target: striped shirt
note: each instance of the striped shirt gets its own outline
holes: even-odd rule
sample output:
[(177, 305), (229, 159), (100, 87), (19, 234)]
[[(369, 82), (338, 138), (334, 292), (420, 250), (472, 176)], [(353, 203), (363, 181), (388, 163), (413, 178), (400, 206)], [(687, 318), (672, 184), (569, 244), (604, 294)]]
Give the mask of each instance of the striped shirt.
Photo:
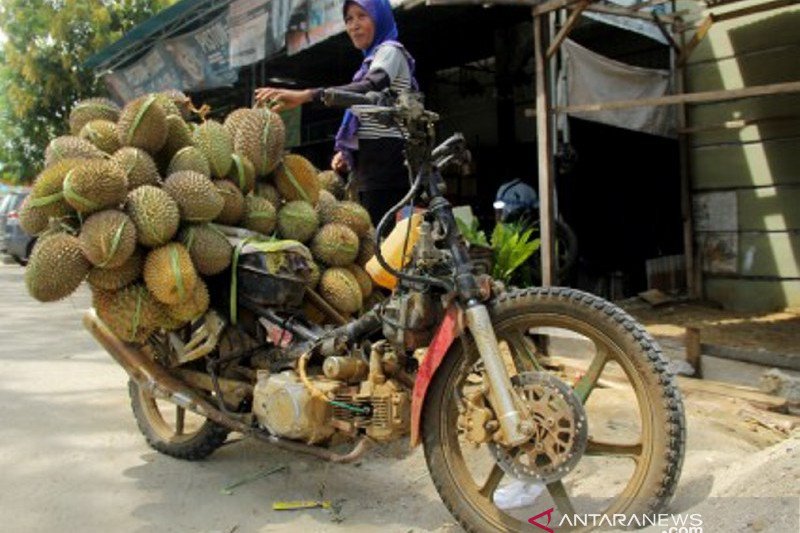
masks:
[[(411, 75), (408, 62), (402, 51), (394, 45), (383, 45), (378, 47), (368, 72), (383, 70), (389, 76), (391, 89), (397, 93), (411, 90)], [(360, 125), (357, 133), (358, 139), (403, 138), (402, 132), (396, 127), (388, 127), (379, 123), (367, 114), (360, 118)]]

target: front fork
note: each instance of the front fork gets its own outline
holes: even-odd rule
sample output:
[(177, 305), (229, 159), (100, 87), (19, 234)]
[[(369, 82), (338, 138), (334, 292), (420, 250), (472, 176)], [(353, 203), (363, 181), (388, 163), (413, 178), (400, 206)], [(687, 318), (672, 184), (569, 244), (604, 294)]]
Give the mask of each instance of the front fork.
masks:
[(497, 417), (501, 434), (500, 443), (507, 446), (517, 446), (530, 440), (534, 430), (533, 424), (526, 412), (520, 412), (517, 408), (518, 402), (515, 397), (515, 393), (498, 344), (487, 308), (482, 304), (474, 304), (464, 311), (466, 322), (474, 340), (488, 380), (488, 397)]
[(428, 186), (429, 208), (444, 229), (446, 243), (451, 252), (455, 273), (456, 288), (460, 301), (466, 303), (464, 313), (467, 325), (474, 339), (488, 379), (488, 398), (498, 420), (501, 436), (500, 443), (507, 446), (516, 446), (529, 441), (535, 429), (528, 413), (517, 408), (519, 404), (501, 353), (488, 310), (479, 300), (480, 292), (477, 281), (472, 269), (472, 263), (454, 217), (450, 203), (443, 197), (444, 183), (438, 171), (432, 168), (423, 168)]

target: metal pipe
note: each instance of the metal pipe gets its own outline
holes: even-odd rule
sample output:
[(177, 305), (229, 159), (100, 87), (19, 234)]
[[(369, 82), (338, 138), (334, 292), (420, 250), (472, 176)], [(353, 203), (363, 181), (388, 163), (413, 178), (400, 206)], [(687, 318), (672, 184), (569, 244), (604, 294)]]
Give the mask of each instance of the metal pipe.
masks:
[(484, 365), (488, 379), (489, 397), (500, 424), (501, 432), (505, 438), (503, 444), (509, 446), (517, 446), (530, 440), (533, 429), (532, 423), (525, 418), (525, 414), (517, 410), (512, 384), (502, 357), (487, 308), (481, 304), (468, 307), (464, 314), (470, 331), (475, 341), (481, 359)]
[(173, 376), (164, 368), (150, 359), (140, 350), (119, 340), (97, 316), (94, 308), (84, 313), (83, 322), (84, 326), (112, 357), (142, 389), (157, 398), (169, 401), (229, 429), (251, 436), (286, 450), (313, 455), (321, 459), (336, 463), (350, 463), (358, 460), (375, 442), (367, 437), (362, 437), (349, 453), (342, 455), (323, 448), (292, 441), (258, 431), (241, 421), (226, 415), (197, 394), (186, 384)]

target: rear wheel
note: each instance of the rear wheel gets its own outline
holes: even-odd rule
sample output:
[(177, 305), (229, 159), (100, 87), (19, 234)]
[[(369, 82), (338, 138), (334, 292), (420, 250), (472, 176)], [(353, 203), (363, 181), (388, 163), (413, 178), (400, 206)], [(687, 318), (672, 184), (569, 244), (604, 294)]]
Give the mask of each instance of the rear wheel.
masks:
[(130, 379), (129, 388), (132, 409), (139, 428), (150, 446), (161, 453), (184, 460), (200, 460), (208, 456), (225, 443), (229, 430), (205, 418), (190, 412), (181, 407), (166, 401), (157, 399), (145, 391)]
[[(560, 412), (563, 419), (555, 441), (545, 442), (546, 427), (536, 433), (540, 437), (518, 448), (502, 449), (488, 441), (476, 442), (473, 432), (464, 430), (463, 415), (482, 387), (483, 369), (472, 343), (456, 343), (435, 376), (423, 410), (423, 433), (426, 458), (433, 481), (447, 507), (467, 531), (523, 531), (531, 528), (527, 520), (553, 508), (551, 527), (570, 529), (560, 516), (580, 514), (651, 514), (665, 504), (675, 490), (684, 454), (685, 427), (682, 403), (672, 377), (666, 372), (666, 363), (653, 339), (626, 312), (599, 298), (570, 288), (520, 290), (501, 296), (490, 307), (493, 323), (513, 384), (536, 421), (541, 414)], [(517, 478), (544, 489), (540, 496), (520, 494)], [(515, 506), (500, 501), (516, 490), (520, 499)]]

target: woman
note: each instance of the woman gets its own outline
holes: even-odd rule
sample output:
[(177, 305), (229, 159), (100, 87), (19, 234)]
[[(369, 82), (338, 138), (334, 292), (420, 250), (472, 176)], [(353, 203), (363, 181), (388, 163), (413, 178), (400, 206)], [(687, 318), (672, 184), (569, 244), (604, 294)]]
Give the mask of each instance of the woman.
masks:
[[(402, 134), (399, 129), (385, 126), (367, 117), (360, 121), (348, 110), (336, 136), (335, 151), (331, 164), (333, 169), (341, 174), (354, 170), (360, 203), (367, 209), (375, 225), (390, 208), (401, 199), (409, 187), (408, 172), (404, 163)], [(413, 76), (415, 61), (397, 40), (398, 33), (389, 0), (347, 0), (342, 9), (347, 32), (355, 47), (362, 51), (364, 59), (352, 82), (335, 88), (364, 94), (389, 88), (398, 92), (418, 88)], [(308, 102), (320, 100), (322, 89), (293, 90), (266, 87), (257, 89), (255, 95), (257, 102), (271, 102), (275, 111), (291, 109)]]

